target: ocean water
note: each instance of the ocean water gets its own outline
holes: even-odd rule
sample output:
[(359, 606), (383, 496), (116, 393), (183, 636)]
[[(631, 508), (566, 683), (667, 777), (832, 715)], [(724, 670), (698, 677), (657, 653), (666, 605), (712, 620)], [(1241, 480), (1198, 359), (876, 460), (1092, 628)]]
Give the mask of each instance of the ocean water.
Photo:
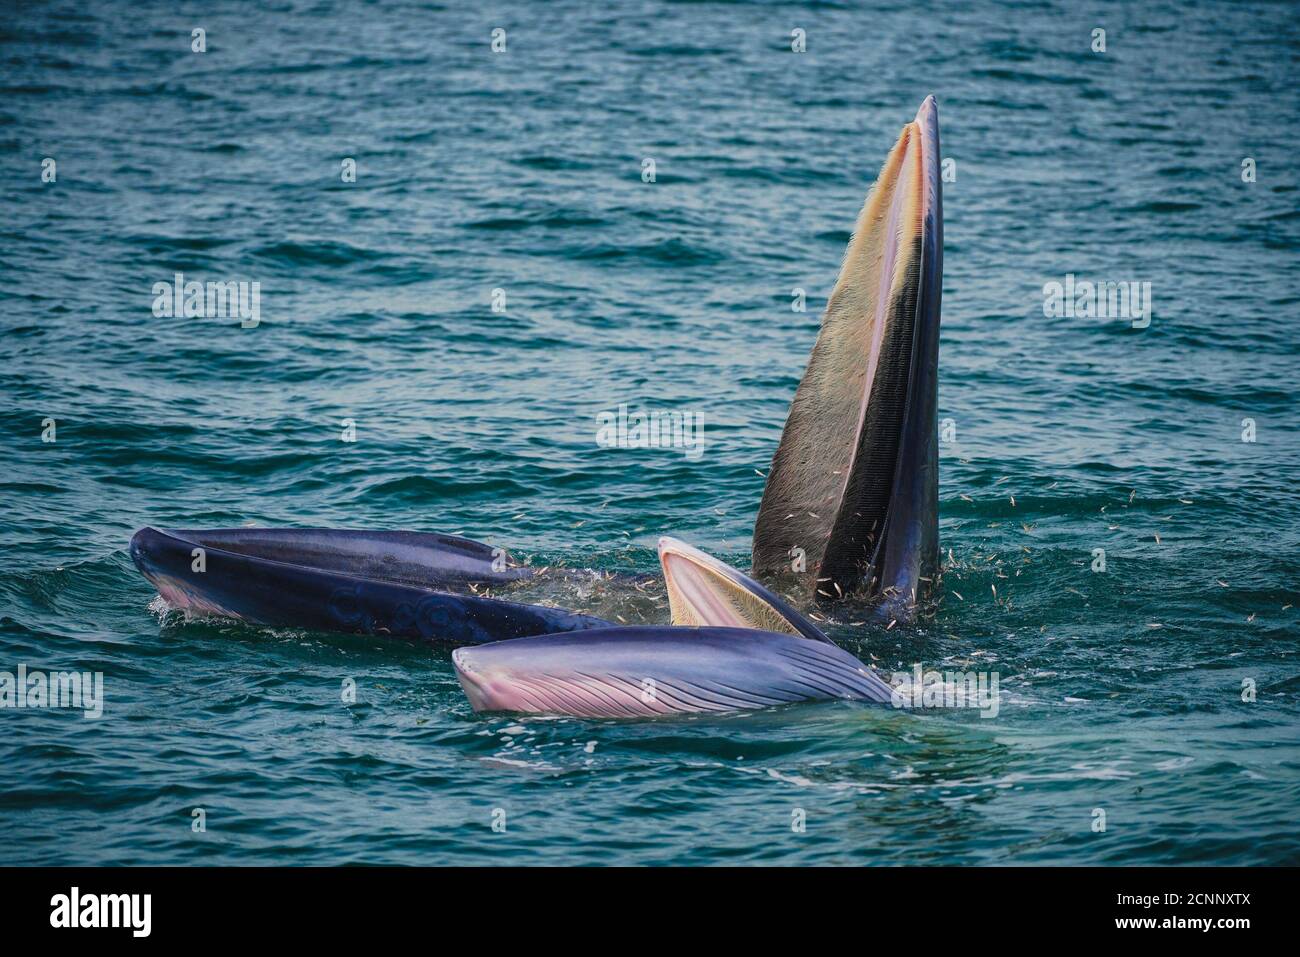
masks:
[[(336, 3), (38, 3), (7, 9), (0, 25), (0, 395), (4, 417), (0, 520), (0, 669), (103, 672), (104, 716), (57, 709), (0, 709), (0, 844), (8, 863), (1284, 864), (1300, 862), (1300, 510), (1296, 380), (1300, 24), (1290, 3), (1112, 4), (984, 1), (936, 4), (556, 3)], [(474, 715), (457, 685), (446, 648), (184, 618), (161, 607), (125, 551), (138, 526), (315, 525), (463, 532), (540, 563), (655, 571), (655, 539), (671, 533), (743, 567), (766, 471), (859, 205), (900, 128), (933, 91), (954, 179), (947, 183), (940, 399), (942, 599), (925, 622), (888, 628), (835, 609), (830, 632), (886, 672), (923, 667), (1000, 675), (999, 714), (819, 704), (734, 716), (626, 722)], [(1150, 282), (1151, 322), (1044, 315), (1044, 285), (1067, 279)], [(153, 285), (185, 278), (260, 283), (260, 321), (155, 316)], [(703, 450), (598, 448), (596, 416), (619, 407), (700, 414)], [(540, 598), (607, 613), (625, 597), (576, 586)]]

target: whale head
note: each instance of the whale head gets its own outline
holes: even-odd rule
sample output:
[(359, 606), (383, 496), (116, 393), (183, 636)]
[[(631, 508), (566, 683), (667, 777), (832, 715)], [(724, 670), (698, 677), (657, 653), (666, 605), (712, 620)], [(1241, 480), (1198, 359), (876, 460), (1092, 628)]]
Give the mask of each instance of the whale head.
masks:
[(942, 265), (942, 206), (937, 108), (932, 95), (902, 130), (861, 210), (804, 375), (800, 381), (767, 480), (753, 536), (753, 574), (819, 599), (867, 598), (892, 617), (909, 619), (934, 578), (937, 565), (937, 373)]

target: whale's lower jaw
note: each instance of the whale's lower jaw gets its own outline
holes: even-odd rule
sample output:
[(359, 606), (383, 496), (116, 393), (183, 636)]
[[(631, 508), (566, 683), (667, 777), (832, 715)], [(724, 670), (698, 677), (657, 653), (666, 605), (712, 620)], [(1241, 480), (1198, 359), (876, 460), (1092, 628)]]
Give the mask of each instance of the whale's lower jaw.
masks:
[(754, 532), (753, 569), (756, 576), (828, 601), (857, 595), (874, 600), (892, 617), (911, 617), (937, 567), (937, 372), (942, 263), (942, 220), (937, 109), (931, 96), (903, 131), (885, 163), (859, 217), (806, 370), (798, 388), (767, 481)]
[(815, 624), (784, 600), (738, 570), (677, 539), (663, 536), (657, 545), (673, 625), (689, 626), (738, 627), (789, 634), (823, 642), (830, 641)]
[(461, 685), (474, 710), (613, 718), (645, 717), (758, 709), (811, 700), (862, 700), (880, 703), (890, 701), (891, 689), (862, 662), (830, 643), (797, 636), (741, 628), (621, 627), (519, 639), (457, 649), (451, 656)]

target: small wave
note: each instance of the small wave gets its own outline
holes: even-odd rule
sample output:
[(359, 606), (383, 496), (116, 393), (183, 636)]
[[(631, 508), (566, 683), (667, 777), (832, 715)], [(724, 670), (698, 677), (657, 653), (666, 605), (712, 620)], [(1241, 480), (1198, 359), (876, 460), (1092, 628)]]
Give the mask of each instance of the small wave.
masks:
[(697, 266), (712, 265), (723, 261), (727, 257), (719, 251), (674, 238), (641, 245), (620, 245), (609, 243), (601, 243), (557, 250), (557, 254), (579, 260), (593, 261), (630, 259), (661, 266)]
[(598, 217), (560, 212), (556, 212), (530, 217), (496, 217), (473, 221), (466, 224), (466, 228), (493, 231), (513, 231), (538, 227), (546, 229), (564, 229), (568, 228), (589, 229), (606, 225), (607, 221)]
[(1171, 214), (1195, 211), (1202, 208), (1202, 203), (1179, 201), (1149, 201), (1124, 208), (1120, 212), (1131, 215), (1138, 215), (1150, 213), (1159, 214)]
[(387, 254), (376, 250), (361, 248), (342, 241), (324, 241), (306, 242), (282, 241), (259, 247), (252, 252), (255, 257), (266, 261), (293, 266), (306, 265), (329, 266), (341, 266), (381, 259)]
[(592, 164), (566, 157), (542, 155), (535, 155), (521, 158), (514, 161), (517, 165), (532, 169), (551, 171), (572, 170), (587, 170), (593, 168)]

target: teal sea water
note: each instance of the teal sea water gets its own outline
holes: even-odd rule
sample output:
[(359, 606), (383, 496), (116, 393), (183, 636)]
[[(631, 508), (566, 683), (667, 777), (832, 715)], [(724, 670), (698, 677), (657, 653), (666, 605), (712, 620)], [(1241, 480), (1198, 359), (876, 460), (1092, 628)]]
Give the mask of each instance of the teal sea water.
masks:
[[(0, 844), (7, 863), (1279, 864), (1300, 862), (1300, 437), (1296, 410), (1300, 24), (1290, 3), (1112, 4), (978, 0), (969, 4), (363, 3), (37, 3), (7, 8), (0, 24), (0, 409), (0, 667), (103, 672), (104, 716), (54, 709), (0, 709)], [(835, 609), (831, 634), (887, 673), (914, 665), (1000, 674), (1000, 712), (908, 711), (835, 702), (735, 716), (629, 722), (474, 715), (455, 681), (448, 649), (184, 618), (162, 608), (126, 553), (139, 526), (309, 525), (461, 532), (540, 563), (655, 572), (654, 541), (671, 533), (743, 567), (766, 471), (859, 205), (900, 128), (932, 91), (956, 179), (947, 183), (940, 417), (952, 421), (941, 455), (942, 600), (923, 623), (890, 628)], [(152, 286), (185, 277), (260, 282), (260, 322), (154, 316)], [(619, 407), (700, 413), (704, 451), (598, 448), (596, 415)], [(1151, 283), (1152, 321), (1044, 316), (1043, 285), (1067, 278)], [(645, 614), (650, 599), (574, 584), (533, 597), (607, 614)], [(793, 288), (807, 289), (807, 312), (791, 311)]]

